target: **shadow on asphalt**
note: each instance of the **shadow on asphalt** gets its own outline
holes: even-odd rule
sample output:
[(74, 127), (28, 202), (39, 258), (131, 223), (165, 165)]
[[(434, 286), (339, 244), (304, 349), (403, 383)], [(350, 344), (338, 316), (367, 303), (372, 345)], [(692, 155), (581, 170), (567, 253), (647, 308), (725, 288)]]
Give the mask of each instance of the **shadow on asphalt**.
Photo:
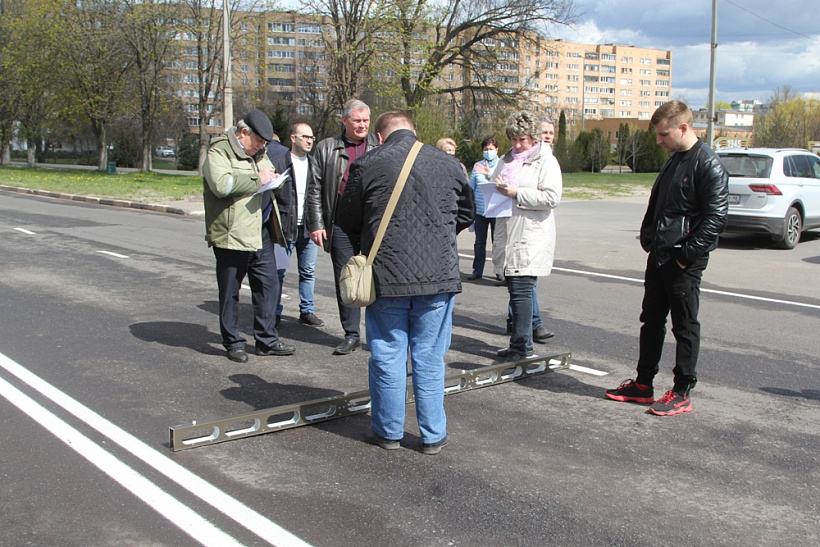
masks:
[(244, 403), (258, 410), (300, 403), (311, 400), (342, 395), (341, 391), (294, 384), (285, 384), (274, 382), (269, 382), (254, 374), (234, 374), (227, 377), (228, 379), (239, 385), (221, 390), (220, 394), (227, 399)]
[(132, 335), (142, 341), (159, 343), (167, 346), (187, 348), (208, 355), (224, 355), (224, 350), (213, 348), (214, 345), (220, 346), (222, 340), (220, 335), (212, 332), (206, 327), (202, 325), (190, 323), (167, 321), (136, 323), (129, 326)]
[(771, 394), (791, 397), (804, 398), (810, 400), (820, 401), (820, 390), (806, 389), (798, 391), (783, 388), (769, 387), (761, 387), (760, 390)]

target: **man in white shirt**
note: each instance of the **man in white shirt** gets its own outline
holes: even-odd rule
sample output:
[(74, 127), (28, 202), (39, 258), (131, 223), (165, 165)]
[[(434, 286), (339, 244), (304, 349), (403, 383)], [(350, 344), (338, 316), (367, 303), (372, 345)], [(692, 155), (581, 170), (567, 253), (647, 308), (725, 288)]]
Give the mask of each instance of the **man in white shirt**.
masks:
[[(290, 138), (292, 145), (290, 152), (276, 156), (272, 160), (277, 172), (281, 173), (290, 168), (289, 179), (276, 197), (282, 220), (283, 231), (287, 242), (286, 250), (289, 257), (296, 249), (299, 278), (299, 293), (300, 297), (299, 312), (299, 323), (311, 326), (321, 326), (325, 323), (314, 314), (314, 302), (315, 268), (319, 247), (312, 241), (305, 227), (305, 202), (307, 186), (314, 168), (313, 159), (307, 154), (312, 150), (315, 139), (312, 129), (307, 123), (299, 122), (292, 125)], [(280, 285), (280, 297), (277, 307), (277, 322), (281, 321), (283, 307), (281, 303), (281, 288), (285, 275), (285, 269), (279, 269)]]

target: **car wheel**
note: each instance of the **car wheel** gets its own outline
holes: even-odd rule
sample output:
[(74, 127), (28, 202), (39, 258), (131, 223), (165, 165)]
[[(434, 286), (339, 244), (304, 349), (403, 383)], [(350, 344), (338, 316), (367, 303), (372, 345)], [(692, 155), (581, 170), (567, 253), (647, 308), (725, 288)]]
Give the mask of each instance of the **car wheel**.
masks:
[(785, 249), (793, 249), (798, 243), (800, 239), (802, 230), (802, 219), (799, 212), (795, 207), (790, 207), (785, 218), (783, 239), (777, 242), (779, 247)]

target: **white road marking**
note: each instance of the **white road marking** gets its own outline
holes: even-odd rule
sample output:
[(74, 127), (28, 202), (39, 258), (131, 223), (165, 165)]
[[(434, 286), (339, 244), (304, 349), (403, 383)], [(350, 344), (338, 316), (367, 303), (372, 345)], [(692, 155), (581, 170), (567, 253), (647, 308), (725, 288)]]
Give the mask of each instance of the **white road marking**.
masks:
[(96, 252), (119, 258), (129, 258), (128, 256), (113, 252), (101, 250)]
[[(820, 305), (811, 304), (800, 302), (749, 295), (740, 293), (717, 290), (705, 288), (701, 288), (701, 292), (715, 294), (737, 298), (766, 302), (816, 309), (820, 309)], [(639, 283), (644, 283), (643, 279), (630, 278), (626, 277), (580, 270), (560, 268), (554, 267), (553, 270), (569, 273), (577, 274), (594, 277), (600, 277)]]
[(22, 228), (14, 228), (14, 230), (16, 230), (25, 234), (32, 235), (36, 235), (36, 233)]
[(242, 545), (233, 538), (190, 509), (83, 435), (78, 431), (0, 377), (0, 394), (43, 427), (165, 518), (204, 545), (216, 547), (224, 545)]
[(0, 353), (0, 366), (70, 413), (191, 493), (209, 504), (266, 541), (279, 547), (310, 547), (307, 543), (170, 459), (160, 453), (43, 380), (12, 360)]
[[(701, 288), (701, 292), (715, 294), (737, 298), (787, 305), (802, 307), (813, 309), (820, 309), (820, 305), (810, 304), (801, 302), (748, 295), (740, 293)], [(643, 284), (644, 280), (609, 274), (556, 267), (552, 267), (553, 270), (565, 273), (576, 274), (593, 277), (598, 277), (617, 280)], [(474, 258), (470, 255), (460, 253), (459, 256), (465, 258)], [(492, 261), (488, 257), (487, 261)]]
[(609, 374), (609, 373), (586, 367), (580, 366), (573, 364), (571, 364), (569, 368), (572, 370), (597, 376), (605, 376)]

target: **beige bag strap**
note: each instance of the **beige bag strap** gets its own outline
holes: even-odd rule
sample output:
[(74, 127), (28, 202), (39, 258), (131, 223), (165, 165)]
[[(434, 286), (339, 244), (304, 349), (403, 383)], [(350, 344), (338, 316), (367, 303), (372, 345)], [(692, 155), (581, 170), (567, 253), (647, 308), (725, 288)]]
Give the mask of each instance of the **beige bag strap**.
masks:
[(419, 151), (424, 144), (417, 140), (413, 145), (405, 161), (380, 223), (376, 236), (366, 261), (366, 265), (372, 265), (379, 247), (381, 243), (388, 224), (410, 172)]

